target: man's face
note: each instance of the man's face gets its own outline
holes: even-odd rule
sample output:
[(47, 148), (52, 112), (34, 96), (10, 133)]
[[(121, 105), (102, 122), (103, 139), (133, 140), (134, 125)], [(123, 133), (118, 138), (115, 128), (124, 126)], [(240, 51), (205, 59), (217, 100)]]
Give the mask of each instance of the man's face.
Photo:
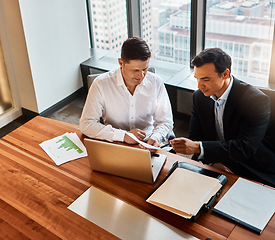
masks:
[(207, 63), (199, 67), (194, 67), (194, 75), (197, 80), (198, 83), (198, 87), (203, 93), (206, 96), (216, 95), (219, 99), (220, 98), (227, 88), (229, 84), (229, 79), (228, 81), (229, 75), (229, 70), (227, 69), (220, 75), (216, 72), (214, 63)]
[(127, 87), (132, 87), (136, 86), (140, 84), (144, 78), (147, 72), (149, 65), (149, 59), (144, 61), (142, 60), (130, 60), (129, 62), (125, 62), (121, 59), (118, 59), (119, 63), (121, 67), (121, 72), (124, 80)]

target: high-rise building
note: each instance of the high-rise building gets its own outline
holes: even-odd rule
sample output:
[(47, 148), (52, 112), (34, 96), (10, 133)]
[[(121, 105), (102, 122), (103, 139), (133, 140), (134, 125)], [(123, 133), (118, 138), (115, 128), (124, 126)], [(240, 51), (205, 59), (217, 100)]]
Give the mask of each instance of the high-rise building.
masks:
[(153, 45), (152, 30), (152, 1), (150, 0), (142, 0), (142, 35), (144, 40), (149, 44), (150, 48), (152, 48), (154, 44)]
[(170, 22), (162, 26), (158, 29), (159, 39), (158, 50), (156, 51), (155, 58), (160, 60), (177, 63), (185, 64), (189, 64), (190, 60), (190, 12), (180, 10), (170, 16)]
[[(90, 0), (91, 16), (93, 32), (93, 37), (94, 47), (99, 49), (119, 51), (123, 42), (128, 38), (127, 14), (126, 5), (126, 0)], [(152, 4), (151, 0), (141, 0), (142, 8), (142, 35), (145, 40), (152, 46)]]
[(93, 27), (93, 35), (94, 47), (99, 49), (112, 50), (119, 51), (124, 40), (126, 40), (128, 36), (127, 29), (126, 4), (126, 0), (92, 0), (90, 2), (92, 23)]
[(232, 66), (232, 71), (234, 75), (240, 76), (245, 80), (250, 81), (257, 80), (258, 83), (253, 82), (256, 86), (261, 81), (263, 82), (268, 80), (269, 71), (272, 46), (273, 31), (270, 31), (270, 20), (268, 19), (255, 18), (240, 16), (225, 16), (210, 14), (208, 18), (206, 30), (205, 45), (207, 47), (220, 47), (230, 55), (233, 61)]
[[(251, 1), (240, 1), (236, 10), (234, 2), (226, 2), (227, 9), (221, 14), (207, 13), (205, 43), (205, 47), (220, 47), (232, 57), (232, 71), (233, 75), (238, 76), (244, 80), (257, 85), (265, 86), (268, 82), (270, 63), (272, 48), (273, 30), (270, 26), (272, 20), (269, 18), (261, 18), (257, 17), (259, 11), (262, 11), (262, 2), (258, 0), (256, 4), (245, 4), (251, 14), (245, 16), (232, 14), (235, 10), (239, 12), (245, 3)], [(155, 58), (161, 60), (189, 65), (190, 61), (190, 12), (180, 10), (170, 16), (170, 22), (162, 26), (158, 30), (159, 40)], [(257, 13), (255, 17), (250, 16), (257, 5)], [(230, 10), (231, 14), (226, 14)]]
[(254, 17), (263, 17), (264, 15), (264, 11), (265, 3), (264, 1), (256, 0), (243, 0), (239, 1), (222, 1), (216, 4), (212, 5), (209, 9), (209, 13), (211, 14), (232, 15), (238, 15)]

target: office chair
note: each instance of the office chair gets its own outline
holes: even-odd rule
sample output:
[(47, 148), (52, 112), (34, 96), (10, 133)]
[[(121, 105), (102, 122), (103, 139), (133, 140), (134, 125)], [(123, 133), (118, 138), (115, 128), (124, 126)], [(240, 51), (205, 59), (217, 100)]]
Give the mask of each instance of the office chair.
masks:
[(87, 85), (88, 89), (89, 89), (93, 82), (96, 77), (100, 75), (99, 73), (95, 74), (91, 74), (87, 76)]
[(270, 110), (271, 110), (270, 116), (270, 120), (269, 125), (267, 129), (266, 135), (271, 143), (272, 143), (272, 146), (270, 146), (271, 150), (272, 148), (274, 152), (275, 150), (275, 90), (263, 88), (260, 88), (260, 90), (268, 96), (270, 97), (271, 106)]

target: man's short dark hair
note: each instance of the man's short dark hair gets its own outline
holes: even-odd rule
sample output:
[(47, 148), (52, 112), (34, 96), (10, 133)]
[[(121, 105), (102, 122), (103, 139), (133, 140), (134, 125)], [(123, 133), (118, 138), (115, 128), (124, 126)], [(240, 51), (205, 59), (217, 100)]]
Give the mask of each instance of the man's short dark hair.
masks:
[(215, 66), (216, 71), (220, 76), (227, 68), (231, 73), (231, 57), (221, 49), (219, 48), (209, 48), (202, 51), (196, 56), (194, 58), (191, 63), (192, 66), (199, 67), (207, 63), (213, 63)]
[(125, 41), (124, 42), (121, 49), (121, 57), (123, 61), (128, 62), (131, 60), (141, 60), (145, 61), (149, 59), (151, 57), (151, 53), (149, 47), (145, 41), (139, 37), (131, 37), (133, 38), (129, 38)]

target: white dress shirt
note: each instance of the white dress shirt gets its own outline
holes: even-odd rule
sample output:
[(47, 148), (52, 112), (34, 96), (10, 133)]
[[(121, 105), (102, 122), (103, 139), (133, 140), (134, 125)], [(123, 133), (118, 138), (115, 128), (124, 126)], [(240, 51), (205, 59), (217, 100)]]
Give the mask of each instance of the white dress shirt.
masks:
[[(156, 137), (160, 142), (166, 139), (168, 134), (173, 129), (173, 123), (171, 106), (166, 89), (160, 77), (150, 72), (147, 73), (141, 84), (136, 87), (133, 96), (128, 90), (123, 79), (120, 68), (119, 69), (105, 73), (96, 78), (90, 88), (80, 121), (80, 129), (82, 133), (92, 138), (101, 139), (111, 141), (124, 141), (125, 130), (128, 131), (137, 128), (145, 131), (147, 137)], [(101, 116), (104, 124), (100, 123)]]

